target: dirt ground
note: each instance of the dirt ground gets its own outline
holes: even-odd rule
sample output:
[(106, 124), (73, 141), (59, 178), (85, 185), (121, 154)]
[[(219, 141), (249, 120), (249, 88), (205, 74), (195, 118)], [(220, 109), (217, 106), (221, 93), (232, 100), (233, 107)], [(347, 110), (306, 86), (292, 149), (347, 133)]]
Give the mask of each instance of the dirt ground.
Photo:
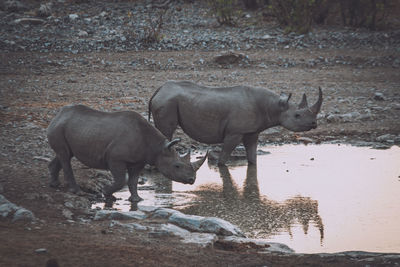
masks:
[[(0, 266), (56, 266), (103, 266), (367, 266), (391, 266), (395, 261), (361, 257), (339, 256), (259, 254), (251, 250), (233, 251), (220, 248), (199, 248), (195, 246), (181, 244), (176, 237), (151, 238), (145, 233), (133, 234), (117, 230), (109, 231), (107, 222), (87, 222), (76, 219), (80, 212), (75, 210), (73, 219), (68, 221), (62, 213), (65, 190), (54, 190), (48, 186), (47, 159), (53, 155), (47, 143), (44, 131), (60, 106), (76, 103), (83, 103), (94, 108), (109, 110), (134, 110), (147, 117), (147, 104), (153, 92), (167, 80), (190, 80), (211, 86), (224, 86), (242, 84), (265, 87), (277, 92), (293, 93), (292, 101), (300, 101), (303, 92), (307, 93), (310, 103), (316, 102), (318, 85), (323, 89), (324, 98), (318, 128), (308, 132), (295, 134), (286, 130), (268, 131), (260, 136), (260, 143), (271, 143), (298, 142), (298, 137), (309, 137), (315, 142), (339, 141), (345, 143), (375, 142), (379, 136), (391, 134), (393, 140), (382, 139), (386, 145), (400, 144), (400, 81), (399, 68), (392, 65), (393, 59), (399, 58), (400, 51), (395, 49), (378, 51), (365, 48), (354, 50), (298, 50), (284, 49), (272, 51), (252, 50), (244, 52), (248, 59), (244, 64), (218, 65), (213, 60), (220, 52), (185, 51), (181, 52), (106, 52), (78, 54), (17, 52), (0, 54), (0, 125), (1, 129), (0, 178), (0, 193), (13, 202), (32, 211), (39, 220), (35, 224), (13, 223), (4, 219), (0, 220)], [(183, 139), (186, 146), (205, 147), (178, 133)], [(44, 247), (48, 252), (40, 253), (34, 251)], [(360, 113), (342, 117), (353, 112)]]

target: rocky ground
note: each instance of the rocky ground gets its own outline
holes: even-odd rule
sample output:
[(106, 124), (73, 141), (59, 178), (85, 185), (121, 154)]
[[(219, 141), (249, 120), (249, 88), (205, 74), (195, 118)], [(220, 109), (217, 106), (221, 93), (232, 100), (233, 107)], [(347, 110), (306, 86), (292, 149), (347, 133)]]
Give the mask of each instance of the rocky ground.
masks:
[[(276, 92), (291, 92), (293, 101), (300, 101), (303, 92), (307, 93), (310, 102), (316, 101), (318, 85), (323, 89), (324, 99), (318, 128), (309, 132), (297, 134), (278, 128), (267, 130), (260, 137), (260, 143), (313, 142), (336, 142), (373, 146), (383, 148), (400, 144), (400, 30), (370, 32), (362, 29), (338, 28), (330, 26), (321, 27), (306, 35), (285, 34), (271, 21), (255, 24), (259, 16), (258, 11), (250, 12), (241, 19), (243, 23), (238, 27), (219, 27), (202, 3), (173, 2), (165, 13), (159, 42), (150, 42), (150, 19), (156, 20), (159, 12), (150, 6), (150, 1), (125, 1), (114, 3), (99, 1), (80, 4), (60, 0), (53, 2), (48, 15), (37, 1), (20, 2), (17, 6), (6, 0), (0, 3), (0, 128), (0, 193), (16, 205), (8, 215), (0, 219), (0, 266), (43, 266), (48, 260), (56, 259), (60, 266), (170, 266), (185, 265), (236, 266), (325, 265), (338, 266), (393, 265), (400, 262), (397, 258), (356, 254), (336, 255), (284, 255), (273, 253), (261, 254), (250, 248), (240, 249), (223, 246), (200, 248), (195, 245), (182, 243), (178, 237), (165, 235), (157, 236), (145, 231), (138, 231), (133, 234), (125, 228), (110, 228), (110, 220), (94, 221), (94, 214), (86, 197), (77, 197), (66, 193), (64, 188), (55, 190), (48, 187), (47, 160), (54, 156), (47, 143), (45, 129), (60, 106), (73, 103), (83, 103), (95, 108), (112, 111), (123, 110), (135, 110), (147, 117), (147, 104), (153, 92), (167, 80), (190, 80), (211, 86), (223, 86), (243, 84), (268, 88)], [(96, 173), (74, 161), (78, 183), (82, 186), (92, 182)], [(206, 145), (194, 142), (180, 132), (176, 134), (184, 139), (183, 145), (201, 149)], [(23, 207), (21, 219), (14, 219), (13, 213), (21, 209), (15, 207)], [(0, 214), (5, 214), (4, 206), (0, 206)], [(149, 219), (145, 219), (145, 224), (154, 223)], [(37, 220), (30, 222), (33, 215)]]

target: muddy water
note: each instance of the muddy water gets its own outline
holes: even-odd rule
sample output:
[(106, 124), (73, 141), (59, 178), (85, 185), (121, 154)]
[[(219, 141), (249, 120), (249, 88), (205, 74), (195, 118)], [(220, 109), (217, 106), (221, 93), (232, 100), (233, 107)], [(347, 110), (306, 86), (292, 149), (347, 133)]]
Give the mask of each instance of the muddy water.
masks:
[[(149, 179), (138, 193), (145, 199), (138, 205), (152, 205), (176, 208), (186, 213), (207, 216), (216, 216), (227, 220), (237, 225), (250, 237), (262, 238), (270, 241), (285, 243), (299, 253), (334, 252), (353, 250), (376, 252), (400, 252), (400, 148), (396, 147), (386, 150), (376, 150), (368, 148), (329, 144), (308, 146), (297, 145), (272, 146), (261, 148), (271, 154), (259, 155), (257, 167), (247, 165), (245, 160), (236, 161), (226, 167), (220, 168), (212, 164), (204, 164), (199, 171), (194, 185), (186, 185), (170, 182), (154, 171), (143, 175)], [(125, 210), (132, 208), (126, 200), (129, 196), (129, 191), (123, 191), (115, 195), (122, 199), (114, 204), (114, 208)]]

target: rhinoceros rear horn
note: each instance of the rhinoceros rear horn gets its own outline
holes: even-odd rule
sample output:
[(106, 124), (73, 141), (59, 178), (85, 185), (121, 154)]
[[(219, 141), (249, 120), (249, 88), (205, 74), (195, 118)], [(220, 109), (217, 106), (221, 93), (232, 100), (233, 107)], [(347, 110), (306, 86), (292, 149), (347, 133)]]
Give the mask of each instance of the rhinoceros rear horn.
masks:
[(303, 109), (308, 107), (307, 99), (306, 94), (303, 94), (302, 100), (301, 101), (298, 107), (299, 109)]
[(181, 141), (181, 139), (179, 138), (177, 138), (173, 140), (164, 144), (166, 145), (164, 146), (165, 148), (170, 149), (172, 146)]
[(311, 107), (310, 108), (313, 113), (317, 114), (320, 110), (322, 103), (322, 91), (320, 87), (319, 88), (319, 96), (317, 102)]
[(208, 155), (208, 149), (205, 155), (205, 156), (198, 160), (192, 163), (191, 163), (194, 170), (197, 171), (202, 165), (205, 161)]

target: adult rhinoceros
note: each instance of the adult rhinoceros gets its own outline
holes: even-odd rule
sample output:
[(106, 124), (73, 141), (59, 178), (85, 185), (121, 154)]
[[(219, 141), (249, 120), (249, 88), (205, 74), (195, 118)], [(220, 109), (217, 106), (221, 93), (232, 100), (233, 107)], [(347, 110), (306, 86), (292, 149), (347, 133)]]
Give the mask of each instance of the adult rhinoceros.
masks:
[(246, 149), (248, 162), (256, 165), (256, 152), (259, 133), (268, 128), (280, 125), (292, 131), (307, 131), (317, 127), (316, 118), (322, 103), (322, 92), (320, 88), (317, 102), (312, 107), (308, 106), (305, 93), (299, 105), (289, 103), (290, 96), (283, 94), (279, 95), (267, 89), (244, 86), (240, 86), (217, 88), (206, 87), (187, 81), (168, 81), (154, 93), (149, 102), (149, 120), (152, 113), (155, 125), (170, 141), (178, 124), (189, 137), (202, 143), (211, 144), (223, 143), (222, 150), (219, 156), (218, 163), (224, 165), (235, 147), (242, 141)]
[(114, 178), (114, 183), (104, 189), (104, 195), (108, 198), (113, 198), (112, 194), (122, 188), (126, 183), (125, 173), (128, 172), (128, 185), (131, 195), (130, 199), (132, 202), (141, 200), (137, 192), (138, 175), (146, 164), (155, 165), (160, 172), (168, 178), (178, 182), (194, 184), (197, 170), (205, 160), (206, 156), (194, 163), (190, 163), (190, 154), (182, 157), (171, 147), (179, 141), (179, 138), (169, 142), (162, 133), (149, 123), (138, 113), (131, 111), (112, 112), (112, 113), (98, 111), (82, 105), (63, 107), (51, 122), (47, 130), (48, 142), (57, 155), (49, 164), (51, 179), (50, 185), (56, 188), (59, 184), (59, 171), (63, 169), (65, 179), (69, 186), (69, 190), (75, 193), (80, 190), (75, 180), (71, 166), (71, 158), (75, 156), (80, 161), (89, 167), (93, 168), (110, 170)]

